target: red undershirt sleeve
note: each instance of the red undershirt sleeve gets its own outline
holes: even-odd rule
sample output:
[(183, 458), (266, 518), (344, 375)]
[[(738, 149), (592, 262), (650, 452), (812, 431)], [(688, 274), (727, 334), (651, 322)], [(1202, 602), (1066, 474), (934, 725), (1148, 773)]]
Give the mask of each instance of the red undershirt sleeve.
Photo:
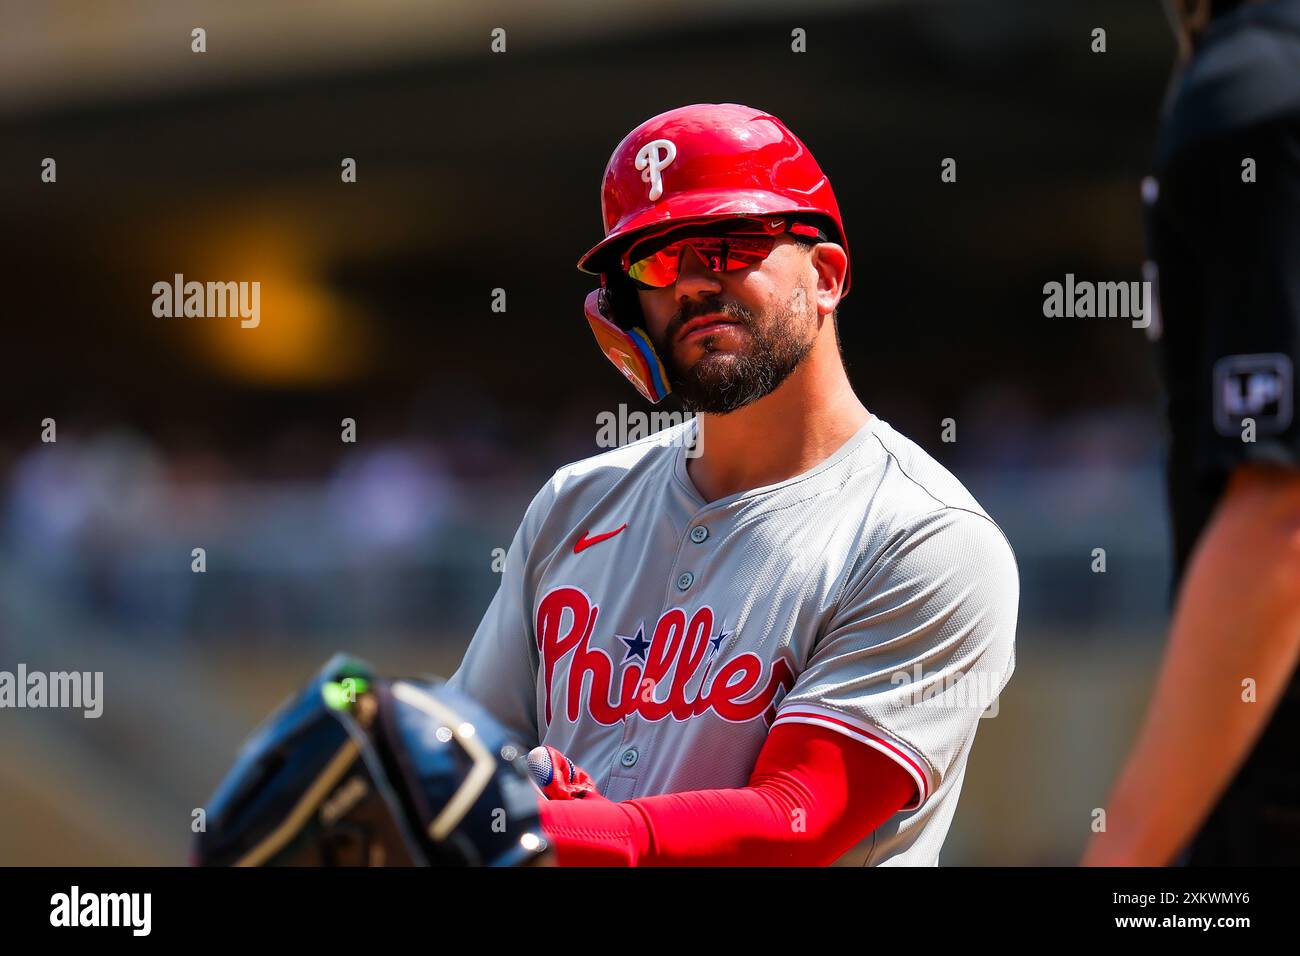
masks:
[(748, 784), (742, 788), (692, 791), (614, 802), (599, 798), (541, 802), (541, 820), (560, 866), (636, 865), (801, 866), (829, 865), (916, 797), (912, 777), (890, 757), (845, 735), (816, 725), (792, 724), (774, 726), (763, 746)]

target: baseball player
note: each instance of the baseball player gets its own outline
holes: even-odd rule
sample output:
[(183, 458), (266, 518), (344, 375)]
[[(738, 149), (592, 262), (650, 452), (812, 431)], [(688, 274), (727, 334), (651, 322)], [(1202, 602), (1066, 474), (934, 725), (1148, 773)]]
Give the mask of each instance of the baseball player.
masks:
[(534, 497), (509, 548), (502, 582), (449, 686), (478, 700), (517, 737), (542, 746), (529, 757), (543, 785), (542, 824), (560, 865), (935, 864), (953, 817), (975, 731), (1013, 670), (1019, 578), (1012, 549), (998, 527), (951, 473), (862, 404), (849, 383), (839, 351), (835, 314), (850, 282), (848, 247), (832, 186), (808, 149), (776, 116), (736, 104), (698, 104), (672, 110), (638, 125), (613, 151), (601, 185), (605, 238), (580, 259), (579, 268), (602, 277), (586, 315), (605, 354), (650, 402), (674, 393), (693, 418), (643, 440), (561, 468)]
[(1183, 0), (1174, 4), (1183, 60), (1158, 139), (1154, 178), (1147, 182), (1148, 236), (1160, 283), (1159, 351), (1165, 378), (1170, 437), (1167, 478), (1174, 535), (1176, 604), (1169, 641), (1145, 724), (1107, 806), (1107, 829), (1093, 837), (1083, 861), (1090, 864), (1251, 864), (1300, 862), (1300, 681), (1295, 677), (1300, 638), (1300, 427), (1296, 419), (1296, 364), (1300, 356), (1300, 0), (1261, 2)]

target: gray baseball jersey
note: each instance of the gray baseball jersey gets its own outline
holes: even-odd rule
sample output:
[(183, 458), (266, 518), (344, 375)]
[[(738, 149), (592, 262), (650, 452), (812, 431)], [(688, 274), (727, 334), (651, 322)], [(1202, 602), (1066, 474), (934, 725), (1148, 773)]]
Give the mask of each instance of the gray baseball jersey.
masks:
[(935, 865), (956, 807), (967, 760), (982, 713), (996, 713), (996, 697), (1012, 674), (1019, 582), (1013, 551), (999, 528), (955, 478), (915, 444), (874, 414), (850, 440), (817, 467), (786, 480), (705, 503), (688, 476), (686, 449), (698, 423), (694, 420), (559, 470), (531, 502), (508, 552), (500, 587), (450, 684), (479, 700), (527, 744), (552, 744), (592, 776), (612, 801), (689, 790), (744, 787), (771, 726), (794, 722), (825, 727), (894, 758), (916, 784), (912, 801), (837, 862), (848, 865)]

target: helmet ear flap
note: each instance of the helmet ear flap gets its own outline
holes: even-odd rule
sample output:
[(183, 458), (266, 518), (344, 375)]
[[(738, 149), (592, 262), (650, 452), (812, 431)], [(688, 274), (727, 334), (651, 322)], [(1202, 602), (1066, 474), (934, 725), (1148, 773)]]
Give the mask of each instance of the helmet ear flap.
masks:
[(602, 274), (601, 287), (589, 293), (583, 307), (587, 320), (602, 352), (648, 401), (655, 403), (662, 401), (670, 391), (666, 372), (643, 325), (644, 318), (635, 287), (628, 281)]

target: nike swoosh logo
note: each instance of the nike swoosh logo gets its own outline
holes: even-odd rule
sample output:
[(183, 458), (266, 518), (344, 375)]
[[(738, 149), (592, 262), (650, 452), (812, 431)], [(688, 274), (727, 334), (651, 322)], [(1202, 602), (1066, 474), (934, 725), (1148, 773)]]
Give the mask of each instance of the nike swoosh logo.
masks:
[(577, 554), (589, 547), (613, 537), (619, 534), (629, 526), (625, 523), (615, 530), (590, 537), (588, 537), (589, 532), (585, 531), (575, 543), (574, 548), (574, 553)]

